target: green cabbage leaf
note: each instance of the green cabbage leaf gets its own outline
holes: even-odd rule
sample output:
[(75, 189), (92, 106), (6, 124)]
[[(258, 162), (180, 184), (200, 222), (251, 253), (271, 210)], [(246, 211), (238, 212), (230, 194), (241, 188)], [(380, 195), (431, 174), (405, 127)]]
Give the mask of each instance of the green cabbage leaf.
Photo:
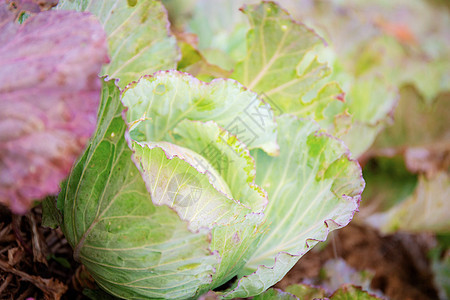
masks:
[(278, 118), (255, 119), (251, 112), (272, 111), (256, 95), (233, 80), (215, 80), (208, 85), (187, 74), (174, 71), (156, 73), (128, 86), (122, 94), (112, 81), (104, 81), (97, 131), (60, 193), (57, 205), (63, 216), (63, 231), (74, 249), (75, 258), (82, 262), (103, 289), (116, 296), (127, 298), (167, 298), (178, 299), (198, 296), (225, 283), (236, 276), (242, 278), (234, 292), (227, 291), (227, 297), (241, 296), (243, 288), (248, 296), (259, 294), (281, 278), (300, 257), (319, 240), (324, 240), (329, 231), (348, 223), (356, 210), (363, 184), (358, 164), (348, 158), (347, 150), (343, 144), (322, 132), (315, 122), (286, 115)]
[(120, 79), (118, 85), (122, 88), (132, 81), (137, 80), (144, 75), (153, 73), (159, 70), (175, 69), (180, 56), (175, 37), (171, 34), (165, 8), (159, 1), (151, 0), (140, 1), (124, 0), (60, 0), (57, 9), (87, 11), (97, 16), (107, 34), (111, 62), (103, 67), (102, 74), (114, 78)]
[[(96, 132), (62, 188), (57, 205), (62, 215), (62, 229), (73, 248), (75, 258), (83, 263), (100, 286), (112, 295), (128, 299), (178, 299), (195, 298), (212, 289), (225, 298), (245, 297), (258, 295), (280, 280), (299, 259), (318, 242), (325, 240), (330, 231), (348, 224), (357, 210), (364, 185), (359, 164), (351, 159), (349, 151), (342, 142), (327, 134), (312, 118), (324, 119), (324, 109), (343, 94), (337, 84), (321, 81), (330, 71), (309, 52), (322, 42), (312, 31), (290, 19), (289, 15), (270, 1), (244, 9), (254, 27), (248, 34), (248, 54), (237, 66), (231, 79), (215, 79), (207, 84), (188, 74), (173, 70), (157, 72), (143, 77), (120, 90), (112, 80), (104, 80)], [(251, 90), (270, 94), (270, 98)], [(223, 291), (224, 283), (231, 287)], [(263, 43), (264, 49), (258, 47), (258, 43)]]

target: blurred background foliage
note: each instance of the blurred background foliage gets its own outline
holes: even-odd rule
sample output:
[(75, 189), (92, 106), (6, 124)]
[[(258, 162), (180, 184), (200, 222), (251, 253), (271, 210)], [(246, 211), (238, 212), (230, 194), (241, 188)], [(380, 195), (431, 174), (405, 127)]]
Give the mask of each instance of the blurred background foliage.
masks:
[[(449, 297), (449, 267), (450, 255), (448, 244), (450, 231), (450, 2), (443, 0), (400, 0), (396, 1), (380, 0), (375, 1), (353, 0), (279, 0), (279, 4), (288, 11), (295, 20), (305, 24), (321, 36), (325, 43), (316, 47), (319, 61), (326, 62), (333, 71), (331, 76), (341, 87), (345, 94), (345, 102), (334, 101), (327, 106), (320, 124), (332, 134), (342, 139), (362, 165), (366, 185), (360, 214), (356, 218), (356, 222), (369, 224), (386, 234), (400, 231), (418, 233), (425, 232), (438, 235), (438, 243), (430, 255), (442, 298)], [(179, 40), (183, 54), (184, 69), (206, 80), (231, 74), (237, 63), (246, 57), (247, 50), (247, 32), (251, 27), (246, 18), (238, 9), (244, 5), (258, 2), (246, 0), (164, 0), (174, 32)]]

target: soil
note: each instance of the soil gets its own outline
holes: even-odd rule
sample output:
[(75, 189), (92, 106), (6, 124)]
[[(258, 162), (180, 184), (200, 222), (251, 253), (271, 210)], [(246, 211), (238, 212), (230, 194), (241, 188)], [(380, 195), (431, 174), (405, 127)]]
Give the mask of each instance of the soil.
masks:
[[(330, 236), (328, 244), (320, 249), (316, 248), (306, 254), (276, 287), (283, 288), (291, 284), (306, 282), (319, 284), (323, 278), (321, 271), (326, 262), (338, 258), (344, 259), (348, 265), (357, 270), (368, 270), (374, 273), (370, 284), (371, 289), (380, 291), (389, 299), (438, 299), (438, 295), (433, 283), (433, 277), (427, 257), (427, 253), (434, 244), (434, 237), (430, 235), (418, 235), (399, 233), (382, 237), (375, 229), (353, 222), (352, 224), (335, 232)], [(10, 299), (19, 300), (31, 298), (38, 299), (89, 299), (81, 293), (84, 288), (96, 289), (95, 283), (83, 267), (72, 259), (72, 250), (59, 229), (55, 230), (41, 227), (41, 208), (37, 207), (25, 216), (13, 216), (4, 206), (0, 206), (0, 299)]]
[(320, 284), (322, 275), (321, 271), (325, 263), (331, 259), (342, 258), (350, 267), (360, 271), (372, 271), (374, 275), (370, 283), (370, 289), (380, 291), (388, 298), (394, 300), (423, 299), (438, 299), (438, 294), (433, 282), (433, 275), (427, 254), (435, 242), (433, 236), (425, 234), (417, 235), (402, 233), (397, 233), (392, 235), (382, 236), (374, 229), (364, 225), (354, 223), (350, 223), (350, 225), (331, 234), (328, 245), (321, 251), (311, 251), (301, 258), (297, 265), (275, 286), (282, 289), (289, 285), (306, 281), (315, 284)]
[(38, 299), (89, 299), (81, 294), (84, 287), (96, 288), (82, 266), (73, 260), (73, 252), (60, 230), (41, 227), (41, 206), (37, 207), (25, 216), (14, 216), (5, 207), (0, 205), (0, 299), (22, 300), (31, 298)]

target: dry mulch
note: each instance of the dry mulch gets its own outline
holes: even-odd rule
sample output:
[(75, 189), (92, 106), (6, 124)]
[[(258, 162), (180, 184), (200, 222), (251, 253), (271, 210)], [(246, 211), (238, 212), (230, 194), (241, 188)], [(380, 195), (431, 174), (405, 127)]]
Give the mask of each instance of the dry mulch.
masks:
[(307, 280), (316, 284), (320, 284), (322, 267), (330, 259), (342, 258), (350, 267), (360, 271), (371, 271), (374, 275), (370, 284), (370, 289), (380, 291), (388, 298), (394, 300), (406, 300), (413, 299), (430, 300), (439, 299), (437, 291), (434, 285), (430, 262), (427, 257), (427, 253), (435, 244), (434, 236), (426, 234), (415, 235), (404, 233), (397, 233), (392, 235), (382, 236), (376, 230), (366, 226), (353, 222), (344, 228), (333, 232), (329, 238), (330, 242), (323, 251), (311, 251), (305, 255), (293, 269), (276, 286), (280, 288)]
[[(433, 275), (426, 255), (434, 243), (433, 236), (399, 233), (383, 237), (375, 229), (352, 222), (352, 224), (334, 233), (330, 236), (328, 245), (319, 251), (315, 249), (306, 254), (276, 287), (283, 288), (289, 285), (305, 281), (320, 284), (322, 267), (329, 260), (341, 258), (356, 270), (370, 270), (374, 274), (370, 286), (374, 290), (378, 290), (391, 299), (405, 300), (410, 299), (439, 299), (433, 283)], [(22, 300), (30, 298), (39, 299), (89, 299), (81, 293), (84, 288), (95, 288), (95, 285), (83, 267), (73, 260), (71, 248), (59, 229), (55, 230), (41, 227), (41, 210), (40, 205), (24, 216), (13, 216), (5, 207), (0, 205), (0, 299)]]
[(24, 216), (13, 216), (7, 208), (0, 204), (0, 299), (22, 300), (30, 298), (39, 299), (87, 299), (81, 292), (84, 287), (93, 287), (92, 282), (86, 279), (87, 274), (81, 266), (72, 259), (72, 250), (60, 230), (41, 227), (41, 210), (40, 205)]

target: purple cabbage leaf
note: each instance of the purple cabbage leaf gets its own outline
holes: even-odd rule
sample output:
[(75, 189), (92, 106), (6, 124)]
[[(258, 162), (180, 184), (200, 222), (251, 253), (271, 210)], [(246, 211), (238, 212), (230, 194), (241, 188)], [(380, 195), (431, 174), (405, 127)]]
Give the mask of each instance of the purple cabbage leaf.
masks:
[(6, 3), (0, 6), (0, 171), (0, 202), (9, 206), (14, 213), (25, 213), (34, 201), (59, 191), (59, 184), (68, 174), (74, 161), (84, 148), (87, 141), (95, 128), (97, 109), (100, 96), (101, 82), (97, 75), (100, 71), (103, 64), (108, 62), (106, 36), (100, 24), (92, 14), (67, 11), (45, 11), (32, 16), (20, 25), (15, 21), (16, 16)]

